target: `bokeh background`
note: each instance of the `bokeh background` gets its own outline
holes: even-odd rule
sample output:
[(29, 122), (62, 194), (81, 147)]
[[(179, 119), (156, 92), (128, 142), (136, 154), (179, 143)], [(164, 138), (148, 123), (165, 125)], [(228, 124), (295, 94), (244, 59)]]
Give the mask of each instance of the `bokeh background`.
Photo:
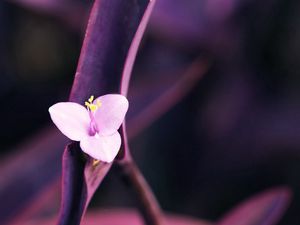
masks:
[[(154, 191), (163, 208), (168, 211), (214, 221), (221, 217), (224, 213), (249, 196), (274, 186), (289, 186), (294, 193), (291, 205), (279, 225), (298, 224), (300, 204), (300, 177), (298, 173), (300, 169), (300, 76), (300, 2), (295, 0), (268, 0), (264, 1), (244, 0), (158, 0), (152, 15), (137, 57), (129, 92), (130, 108), (128, 119), (131, 149), (134, 157)], [(47, 206), (40, 204), (44, 216), (56, 215), (59, 204), (59, 186), (61, 157), (65, 140), (51, 123), (47, 108), (56, 102), (67, 100), (76, 68), (89, 12), (92, 2), (84, 0), (48, 0), (42, 1), (9, 0), (0, 2), (0, 97), (1, 105), (0, 154), (1, 158), (0, 175), (0, 196), (6, 195), (9, 184), (13, 189), (9, 197), (13, 201), (22, 200), (20, 207), (5, 207), (7, 214), (16, 217), (26, 208), (37, 202), (44, 190), (53, 189), (56, 193)], [(91, 208), (120, 207), (136, 207), (133, 195), (123, 182), (118, 170), (115, 166), (104, 181), (92, 202)], [(169, 92), (167, 104), (155, 104)], [(56, 154), (51, 155), (52, 148), (56, 148)], [(29, 193), (25, 198), (24, 189)]]

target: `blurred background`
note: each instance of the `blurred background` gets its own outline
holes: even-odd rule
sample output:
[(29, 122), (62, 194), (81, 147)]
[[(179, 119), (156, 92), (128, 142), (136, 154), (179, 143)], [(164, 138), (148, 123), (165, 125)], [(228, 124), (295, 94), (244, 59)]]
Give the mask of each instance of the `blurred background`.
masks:
[[(283, 185), (291, 188), (294, 194), (292, 203), (279, 225), (297, 224), (300, 205), (300, 119), (300, 76), (300, 2), (295, 0), (268, 0), (264, 1), (248, 0), (158, 0), (154, 10), (136, 60), (129, 92), (130, 110), (127, 119), (132, 153), (165, 211), (183, 214), (214, 221), (247, 197), (271, 187)], [(48, 114), (48, 108), (54, 103), (67, 100), (75, 72), (89, 12), (92, 2), (84, 0), (8, 0), (0, 2), (0, 99), (1, 103), (0, 130), (0, 197), (4, 195), (8, 205), (1, 204), (7, 217), (22, 218), (25, 208), (34, 213), (41, 207), (44, 216), (56, 215), (60, 199), (61, 157), (66, 139), (55, 129)], [(119, 174), (115, 166), (106, 178), (93, 199), (91, 207), (134, 207), (136, 203)], [(50, 201), (44, 196), (54, 196)], [(15, 202), (20, 202), (19, 207), (14, 207)]]

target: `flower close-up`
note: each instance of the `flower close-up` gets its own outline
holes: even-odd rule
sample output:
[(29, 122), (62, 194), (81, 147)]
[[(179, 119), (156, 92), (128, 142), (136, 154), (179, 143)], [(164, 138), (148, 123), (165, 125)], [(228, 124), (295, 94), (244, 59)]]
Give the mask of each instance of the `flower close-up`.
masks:
[(125, 115), (128, 109), (128, 100), (124, 96), (117, 94), (106, 94), (95, 99), (92, 95), (85, 103), (86, 108), (78, 103), (70, 102), (60, 102), (55, 104), (48, 109), (52, 120), (61, 132), (71, 140), (80, 142), (80, 146), (83, 151), (95, 159), (104, 162), (111, 162), (116, 157), (121, 145), (121, 138), (118, 130), (122, 123), (125, 117)]
[(197, 225), (300, 225), (300, 132), (300, 0), (244, 1), (240, 0), (4, 0), (0, 2), (0, 99), (1, 103), (0, 130), (0, 225)]

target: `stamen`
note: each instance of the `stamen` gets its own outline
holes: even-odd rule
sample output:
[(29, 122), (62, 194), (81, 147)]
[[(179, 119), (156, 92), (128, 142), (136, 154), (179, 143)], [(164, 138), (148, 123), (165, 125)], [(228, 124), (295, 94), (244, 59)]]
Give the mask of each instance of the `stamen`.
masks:
[(97, 110), (98, 106), (94, 104), (90, 104), (89, 107), (92, 112), (95, 112)]
[(94, 96), (92, 94), (88, 100), (90, 104), (91, 103), (92, 103), (94, 99)]
[(93, 95), (88, 99), (89, 100), (85, 102), (85, 105), (89, 111), (94, 112), (100, 107), (101, 107), (101, 103), (99, 99), (98, 101), (97, 99), (96, 104), (91, 103), (94, 101), (94, 97)]
[(96, 167), (100, 162), (100, 160), (98, 160), (94, 159), (93, 162), (93, 167)]

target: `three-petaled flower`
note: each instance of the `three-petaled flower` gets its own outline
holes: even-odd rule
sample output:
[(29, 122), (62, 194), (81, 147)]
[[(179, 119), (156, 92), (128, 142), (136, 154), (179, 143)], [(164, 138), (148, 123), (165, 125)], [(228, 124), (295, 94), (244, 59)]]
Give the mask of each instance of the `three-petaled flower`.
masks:
[(80, 146), (83, 151), (95, 159), (105, 162), (112, 162), (119, 150), (121, 145), (121, 139), (120, 135), (117, 131), (121, 125), (125, 117), (125, 115), (128, 109), (128, 100), (124, 96), (117, 94), (106, 94), (95, 99), (92, 95), (85, 104), (86, 108), (79, 104), (72, 102), (63, 102), (57, 103), (50, 107), (49, 111), (51, 118), (54, 123), (63, 134), (72, 140), (76, 141), (80, 141)]

